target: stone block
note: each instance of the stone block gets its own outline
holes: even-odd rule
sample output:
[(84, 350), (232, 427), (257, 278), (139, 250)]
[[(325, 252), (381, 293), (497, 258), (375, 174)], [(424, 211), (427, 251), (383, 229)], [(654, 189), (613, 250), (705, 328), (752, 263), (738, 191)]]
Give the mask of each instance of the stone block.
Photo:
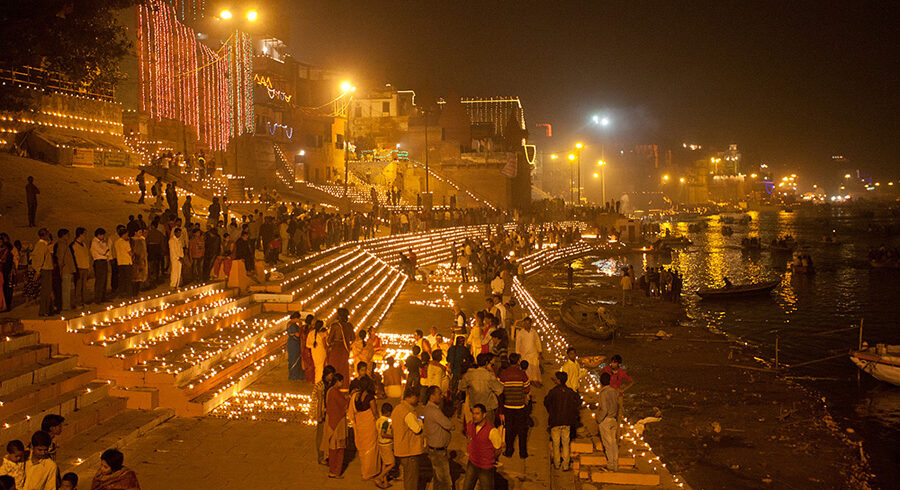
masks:
[[(606, 466), (607, 462), (607, 457), (600, 455), (582, 455), (580, 458), (580, 464), (587, 466)], [(634, 458), (628, 457), (619, 457), (619, 466), (633, 467), (635, 464)]]
[(591, 473), (587, 470), (582, 470), (578, 472), (579, 478), (583, 480), (587, 480), (591, 478)]
[(158, 389), (146, 387), (121, 387), (117, 386), (110, 389), (110, 395), (127, 399), (126, 408), (130, 409), (151, 410), (159, 407), (159, 394)]
[(596, 483), (631, 485), (654, 486), (660, 484), (660, 478), (658, 474), (633, 473), (627, 472), (608, 472), (596, 471), (592, 473), (591, 480)]
[(573, 441), (570, 445), (570, 449), (572, 453), (587, 454), (591, 454), (594, 450), (594, 446), (592, 442), (588, 441)]

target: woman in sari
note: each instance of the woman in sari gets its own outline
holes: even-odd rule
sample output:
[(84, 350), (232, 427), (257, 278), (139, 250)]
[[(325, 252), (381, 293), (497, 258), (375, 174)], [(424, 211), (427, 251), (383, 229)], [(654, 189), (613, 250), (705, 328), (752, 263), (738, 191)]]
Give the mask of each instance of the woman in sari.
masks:
[(341, 391), (343, 376), (339, 373), (335, 373), (331, 387), (327, 390), (326, 401), (326, 414), (321, 448), (323, 452), (328, 451), (329, 478), (343, 478), (342, 474), (347, 434), (347, 419), (348, 399), (346, 394)]
[(354, 340), (354, 333), (353, 326), (349, 321), (349, 311), (345, 308), (338, 308), (337, 313), (338, 321), (331, 325), (330, 331), (328, 337), (328, 360), (327, 364), (333, 366), (338, 373), (342, 374), (343, 380), (342, 388), (347, 389), (349, 385), (350, 368), (349, 364), (350, 352), (350, 345)]
[(124, 461), (124, 457), (122, 453), (115, 449), (108, 449), (101, 456), (100, 466), (97, 473), (92, 482), (91, 490), (140, 490), (140, 486), (134, 471), (123, 466)]
[(303, 324), (300, 328), (300, 339), (302, 340), (301, 351), (301, 356), (305, 379), (313, 383), (319, 381), (315, 378), (316, 368), (312, 355), (308, 340), (309, 335), (311, 331), (314, 331), (314, 315), (308, 314), (304, 320)]
[(375, 392), (370, 388), (352, 392), (350, 399), (350, 417), (353, 421), (355, 443), (360, 460), (362, 480), (368, 480), (376, 477), (379, 473), (377, 442)]
[(317, 383), (321, 380), (324, 368), (326, 364), (327, 356), (326, 343), (327, 335), (323, 320), (317, 320), (306, 338), (306, 345), (310, 352), (314, 366), (314, 374), (313, 383)]

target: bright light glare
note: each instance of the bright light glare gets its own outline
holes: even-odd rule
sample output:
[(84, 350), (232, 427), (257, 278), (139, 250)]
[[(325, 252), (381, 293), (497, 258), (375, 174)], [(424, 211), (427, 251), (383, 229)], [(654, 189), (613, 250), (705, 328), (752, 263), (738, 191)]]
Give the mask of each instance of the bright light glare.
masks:
[(246, 14), (246, 19), (251, 22), (253, 22), (257, 21), (259, 16), (259, 12), (255, 9), (251, 9), (253, 10), (249, 10)]
[(550, 155), (551, 160), (555, 160), (558, 159), (558, 155), (556, 154), (551, 154), (551, 157)]
[(602, 167), (602, 166), (606, 165), (606, 162), (602, 160), (599, 160), (597, 163), (597, 165)]
[(232, 18), (233, 14), (228, 9), (224, 9), (220, 11), (219, 16), (221, 19), (228, 20)]
[(594, 174), (593, 172), (593, 176), (595, 179), (599, 178), (599, 173), (595, 172)]
[(345, 81), (340, 84), (340, 88), (342, 92), (349, 92), (353, 90), (354, 88), (350, 81)]
[(574, 161), (575, 159), (575, 155), (570, 153), (568, 156), (568, 158), (570, 161)]
[(663, 178), (664, 181), (668, 181), (669, 179), (669, 175), (664, 175)]
[(579, 142), (575, 144), (575, 146), (577, 149), (581, 149), (583, 148), (583, 144)]
[(305, 156), (306, 153), (305, 150), (301, 150), (297, 153), (301, 156)]
[(848, 179), (852, 176), (849, 173), (847, 174), (845, 174), (844, 178), (847, 179)]
[(683, 177), (682, 176), (679, 180), (680, 183), (684, 183), (685, 182), (685, 178)]
[(603, 126), (608, 126), (610, 123), (610, 119), (607, 117), (605, 117), (601, 119), (600, 124)]

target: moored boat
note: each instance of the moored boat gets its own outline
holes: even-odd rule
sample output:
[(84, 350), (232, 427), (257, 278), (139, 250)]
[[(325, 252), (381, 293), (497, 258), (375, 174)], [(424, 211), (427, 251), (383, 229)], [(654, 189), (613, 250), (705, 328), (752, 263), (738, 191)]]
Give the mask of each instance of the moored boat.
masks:
[(900, 386), (900, 345), (893, 345), (877, 344), (874, 348), (863, 344), (863, 349), (853, 351), (850, 355), (851, 361), (858, 366), (861, 370), (882, 381)]
[(777, 279), (769, 281), (739, 285), (733, 285), (729, 287), (715, 288), (701, 288), (695, 293), (705, 299), (727, 298), (760, 295), (767, 294), (781, 283), (780, 279)]
[(560, 306), (560, 315), (563, 322), (568, 328), (581, 335), (591, 338), (603, 340), (608, 340), (614, 337), (616, 330), (615, 325), (601, 318), (597, 307), (569, 297)]

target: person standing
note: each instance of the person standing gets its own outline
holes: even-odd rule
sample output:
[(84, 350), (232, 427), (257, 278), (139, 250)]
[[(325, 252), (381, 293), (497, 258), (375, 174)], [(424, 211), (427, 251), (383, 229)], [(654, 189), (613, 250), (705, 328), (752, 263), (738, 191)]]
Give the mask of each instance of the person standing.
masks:
[(528, 457), (527, 444), (527, 436), (529, 428), (528, 402), (530, 387), (528, 376), (519, 365), (520, 355), (514, 353), (509, 355), (509, 366), (501, 371), (499, 379), (503, 386), (503, 401), (501, 413), (501, 419), (506, 429), (505, 443), (506, 447), (505, 456), (512, 457), (515, 449), (516, 437), (519, 441), (519, 452), (520, 458), (524, 459)]
[(548, 412), (548, 425), (550, 432), (552, 447), (552, 464), (554, 468), (566, 471), (570, 470), (570, 438), (571, 430), (579, 424), (580, 418), (581, 399), (577, 393), (567, 386), (568, 377), (565, 372), (560, 371), (555, 373), (554, 380), (556, 386), (550, 390), (544, 398), (544, 405)]
[(54, 254), (59, 269), (60, 277), (60, 285), (61, 299), (60, 304), (61, 310), (68, 310), (72, 308), (72, 301), (73, 279), (77, 269), (75, 261), (70, 244), (69, 229), (60, 229), (58, 232), (58, 239), (54, 246)]
[(54, 267), (50, 244), (51, 240), (50, 232), (45, 228), (41, 228), (38, 232), (39, 240), (34, 246), (32, 253), (32, 268), (39, 274), (40, 282), (39, 316), (50, 316), (52, 313), (52, 275)]
[(172, 236), (169, 240), (170, 268), (170, 287), (174, 289), (179, 286), (181, 278), (181, 271), (183, 263), (184, 251), (181, 239), (181, 228), (174, 228), (173, 231)]
[(522, 359), (528, 362), (528, 367), (527, 374), (529, 381), (537, 386), (541, 386), (540, 361), (541, 345), (539, 336), (533, 328), (533, 320), (529, 317), (522, 319), (522, 328), (518, 329), (515, 342), (516, 344), (516, 352), (520, 355)]
[(136, 180), (141, 194), (138, 203), (140, 204), (144, 203), (146, 194), (146, 180), (145, 171), (142, 169), (136, 177)]
[(182, 212), (184, 217), (184, 225), (186, 229), (191, 229), (191, 221), (193, 212), (192, 208), (191, 195), (186, 195), (182, 208)]
[(203, 268), (205, 253), (205, 241), (201, 230), (198, 228), (193, 230), (188, 246), (191, 263), (191, 276), (194, 283), (203, 283)]
[(218, 197), (213, 197), (211, 204), (208, 207), (208, 217), (207, 228), (210, 229), (215, 227), (218, 222), (221, 212), (221, 208)]
[(499, 430), (495, 428), (487, 415), (487, 411), (484, 405), (477, 403), (472, 408), (472, 420), (466, 425), (466, 435), (469, 439), (467, 446), (468, 460), (462, 490), (474, 490), (477, 482), (482, 490), (494, 490), (495, 463), (500, 453), (502, 444), (502, 437)]
[(634, 285), (633, 277), (630, 275), (628, 270), (625, 270), (621, 280), (622, 292), (623, 292), (622, 301), (622, 305), (632, 305), (633, 303), (632, 293)]
[(503, 385), (488, 366), (492, 358), (492, 354), (479, 354), (476, 358), (477, 368), (468, 370), (461, 378), (459, 389), (467, 394), (467, 404), (471, 408), (479, 404), (490, 420), (494, 420), (494, 414), (498, 407), (498, 397), (503, 391)]
[(369, 384), (356, 391), (351, 390), (350, 403), (350, 419), (353, 423), (354, 433), (354, 440), (360, 462), (362, 480), (371, 480), (379, 475), (378, 436), (376, 426), (376, 406), (374, 386)]
[(329, 478), (343, 478), (342, 474), (347, 435), (347, 411), (349, 403), (347, 396), (341, 389), (344, 380), (341, 373), (335, 373), (332, 385), (327, 391), (325, 409), (325, 423), (321, 449), (328, 451)]
[(397, 399), (402, 398), (403, 389), (402, 386), (403, 378), (402, 369), (398, 366), (396, 366), (394, 357), (389, 357), (385, 360), (388, 366), (382, 374), (382, 378), (385, 389), (385, 394), (387, 398), (392, 398)]
[(287, 336), (287, 340), (286, 344), (288, 361), (288, 370), (289, 380), (303, 380), (304, 377), (301, 360), (301, 331), (299, 321), (301, 315), (297, 312), (290, 314), (290, 321), (286, 331)]
[(30, 456), (25, 463), (25, 490), (55, 490), (58, 486), (59, 473), (57, 465), (49, 456), (49, 452), (52, 441), (51, 436), (47, 433), (43, 431), (37, 431), (32, 435)]
[(147, 228), (139, 228), (131, 239), (131, 243), (133, 255), (132, 279), (133, 283), (132, 290), (135, 295), (139, 294), (148, 278), (148, 256), (146, 240)]
[(314, 385), (309, 412), (310, 420), (316, 423), (316, 433), (315, 440), (318, 457), (317, 462), (322, 465), (327, 465), (326, 453), (323, 449), (322, 444), (324, 433), (326, 397), (327, 392), (333, 382), (334, 370), (332, 366), (325, 366), (321, 378)]
[(204, 252), (202, 276), (202, 280), (206, 282), (210, 280), (210, 275), (216, 259), (221, 255), (221, 239), (215, 226), (213, 225), (208, 227), (208, 228), (204, 235)]
[(318, 319), (311, 329), (306, 339), (306, 343), (307, 347), (310, 351), (314, 367), (314, 376), (312, 381), (317, 382), (321, 379), (325, 368), (330, 367), (325, 365), (327, 358), (327, 332), (324, 326), (324, 322)]
[(109, 245), (106, 239), (106, 231), (102, 228), (95, 229), (95, 236), (92, 241), (90, 250), (93, 261), (93, 265), (95, 281), (94, 288), (93, 302), (97, 304), (103, 303), (107, 301), (106, 290), (109, 265), (111, 255)]
[(393, 412), (393, 435), (394, 453), (402, 469), (404, 490), (417, 490), (419, 481), (421, 457), (424, 452), (424, 427), (416, 412), (419, 396), (419, 389), (407, 386), (402, 400)]
[(607, 372), (600, 374), (600, 380), (601, 388), (598, 394), (599, 401), (598, 408), (595, 414), (595, 418), (598, 423), (601, 439), (607, 459), (607, 469), (613, 471), (617, 471), (618, 467), (618, 452), (616, 435), (618, 426), (617, 415), (618, 417), (618, 394), (616, 390), (610, 386), (611, 375)]
[(611, 377), (610, 386), (618, 392), (618, 399), (617, 420), (621, 423), (624, 412), (624, 391), (631, 387), (634, 383), (634, 381), (623, 368), (621, 368), (622, 359), (621, 355), (617, 354), (612, 356), (610, 363), (601, 370), (601, 373), (609, 373)]
[(83, 308), (86, 303), (86, 299), (87, 281), (89, 277), (91, 268), (91, 256), (89, 247), (85, 242), (86, 230), (82, 227), (77, 227), (75, 233), (75, 239), (71, 246), (76, 268), (75, 287), (75, 303), (79, 308)]
[(580, 387), (580, 379), (584, 376), (585, 371), (578, 362), (576, 350), (574, 347), (569, 347), (566, 352), (567, 360), (560, 369), (567, 374), (567, 386), (578, 393)]
[(310, 347), (308, 345), (308, 338), (311, 331), (313, 331), (315, 318), (312, 314), (307, 314), (301, 325), (299, 325), (301, 343), (300, 348), (301, 363), (303, 371), (303, 378), (308, 381), (315, 382), (315, 364), (313, 360)]
[(119, 286), (119, 294), (122, 298), (126, 299), (134, 297), (132, 276), (133, 270), (133, 256), (130, 239), (127, 235), (127, 230), (120, 227), (118, 231), (119, 239), (114, 243), (118, 274)]
[(354, 333), (353, 326), (349, 321), (349, 311), (345, 308), (339, 308), (337, 311), (338, 320), (331, 326), (328, 338), (328, 364), (334, 366), (337, 372), (343, 375), (342, 382), (345, 389), (349, 387), (349, 368), (350, 344), (354, 338)]
[(442, 411), (439, 405), (442, 399), (442, 392), (439, 386), (429, 386), (426, 391), (426, 397), (427, 403), (424, 409), (424, 430), (428, 457), (431, 463), (434, 475), (433, 490), (451, 490), (452, 484), (449, 463), (449, 457), (448, 448), (451, 438), (452, 422)]
[(34, 185), (34, 180), (33, 176), (27, 176), (27, 183), (25, 187), (26, 195), (27, 212), (29, 227), (34, 227), (36, 221), (37, 199), (37, 195), (40, 194), (40, 190)]

